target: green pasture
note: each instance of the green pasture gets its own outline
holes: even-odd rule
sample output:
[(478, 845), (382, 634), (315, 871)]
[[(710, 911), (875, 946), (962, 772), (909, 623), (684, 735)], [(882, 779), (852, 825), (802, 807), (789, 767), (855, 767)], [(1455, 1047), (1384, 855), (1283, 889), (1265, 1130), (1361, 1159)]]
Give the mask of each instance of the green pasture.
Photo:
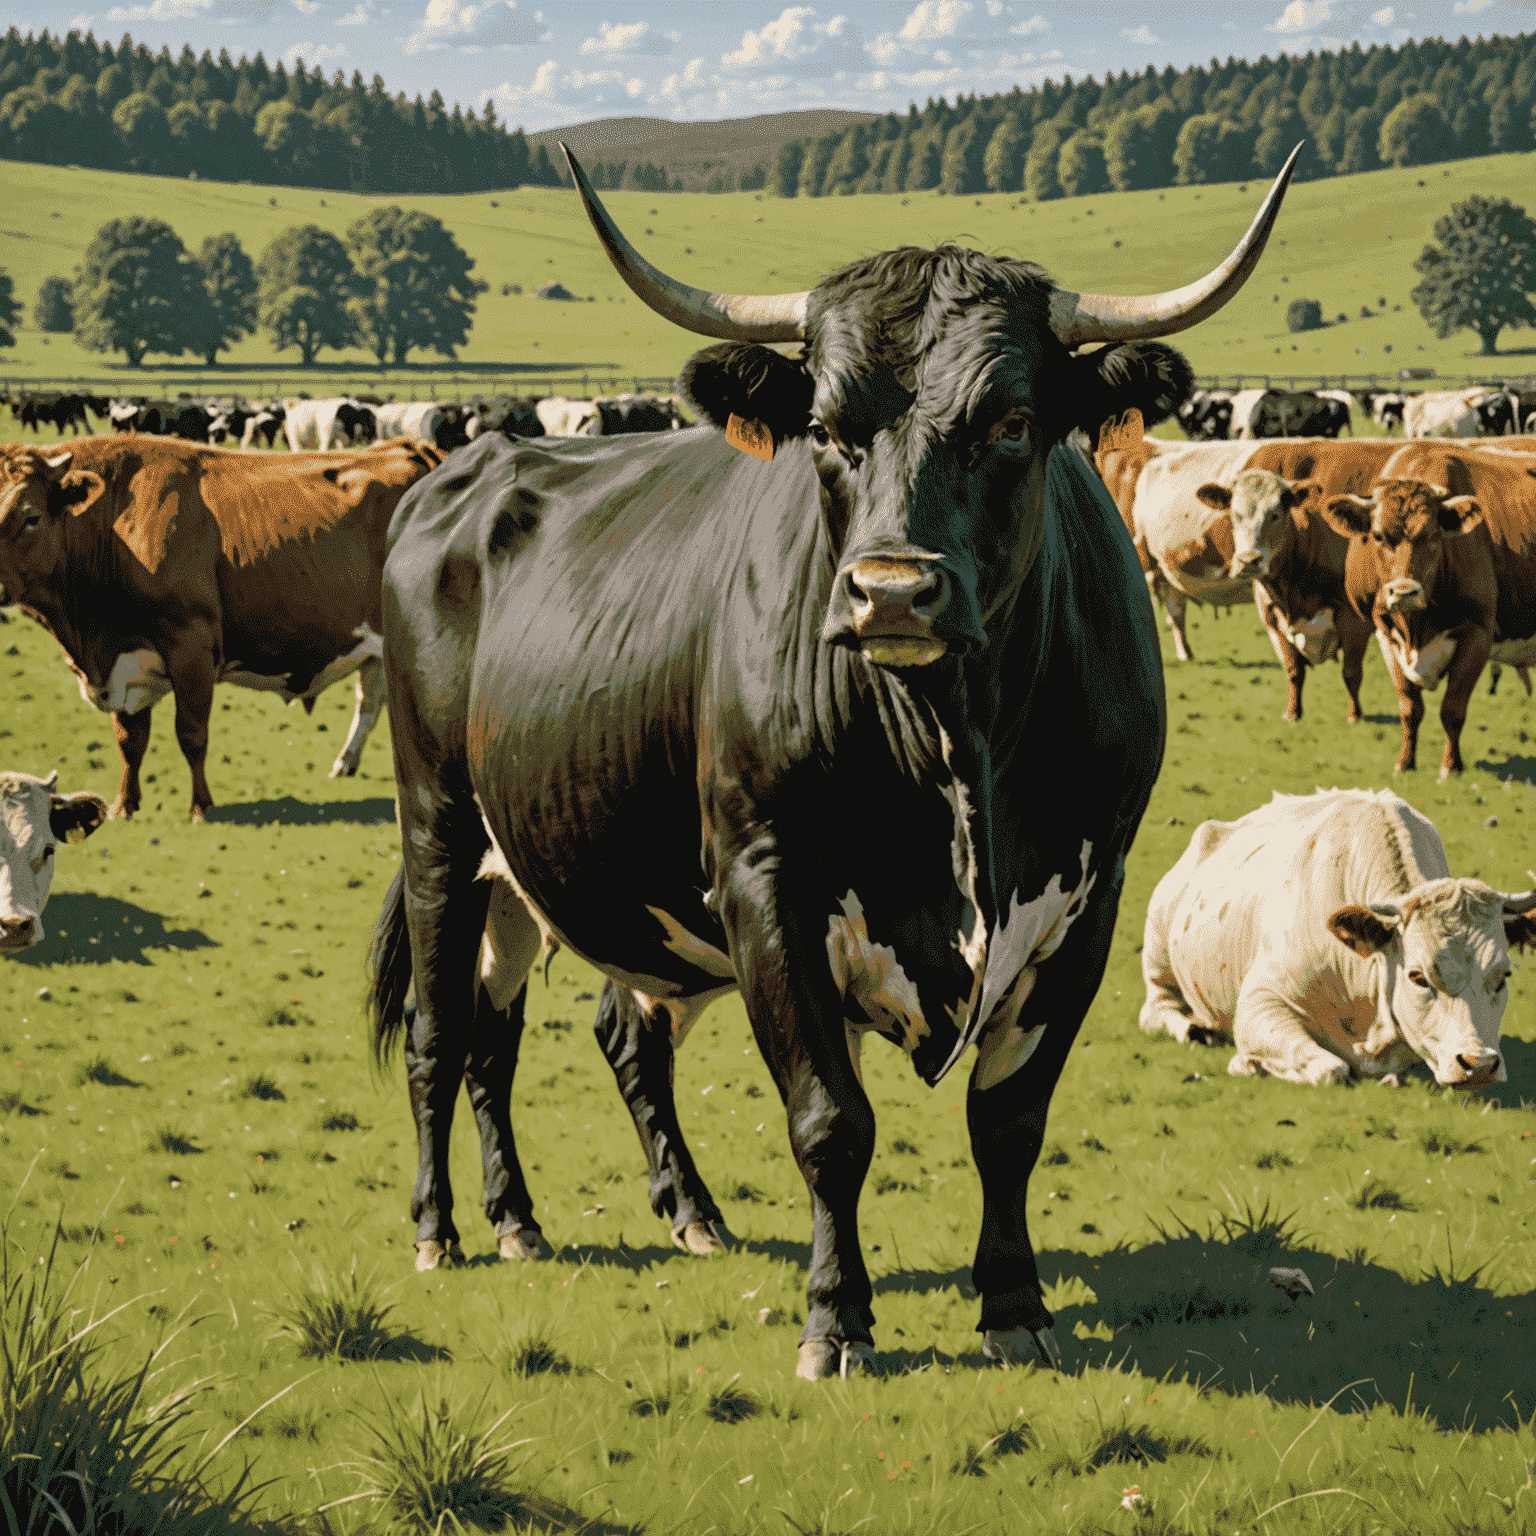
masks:
[[(403, 392), (424, 373), (460, 381), (463, 389), (560, 378), (573, 382), (674, 375), (695, 343), (630, 296), (604, 257), (573, 194), (545, 188), (460, 196), (382, 198), (159, 178), (4, 162), (0, 169), (0, 265), (12, 275), (29, 315), (16, 347), (0, 356), (0, 379), (122, 375), (124, 388), (215, 383), (219, 372), (254, 386), (298, 387), (305, 377), (294, 351), (278, 355), (264, 333), (246, 340), (213, 375), (190, 359), (130, 371), (116, 358), (84, 352), (70, 336), (47, 337), (30, 328), (30, 310), (45, 276), (71, 274), (95, 231), (108, 217), (150, 212), (167, 220), (193, 250), (210, 234), (233, 229), (253, 257), (285, 226), (313, 222), (339, 233), (370, 206), (393, 200), (440, 216), (476, 261), (476, 275), (490, 284), (458, 367), (418, 353), (416, 370), (378, 372), (368, 353), (324, 353), (312, 375)], [(1253, 182), (1028, 203), (1015, 194), (954, 199), (936, 193), (784, 201), (756, 194), (601, 194), (643, 253), (677, 276), (706, 286), (761, 291), (806, 288), (841, 263), (904, 242), (959, 241), (988, 251), (1034, 259), (1074, 289), (1135, 293), (1177, 287), (1223, 259), (1256, 211), (1264, 186)], [(1269, 250), (1241, 296), (1180, 341), (1200, 374), (1395, 374), (1401, 366), (1432, 366), (1443, 376), (1536, 372), (1536, 337), (1519, 329), (1502, 334), (1503, 362), (1478, 358), (1472, 332), (1437, 341), (1412, 304), (1413, 261), (1450, 204), (1476, 192), (1531, 204), (1536, 152), (1293, 185)], [(1297, 297), (1317, 299), (1329, 321), (1342, 312), (1349, 321), (1297, 337), (1285, 330), (1285, 308)], [(560, 304), (528, 297), (538, 284), (556, 277), (582, 301)], [(519, 284), (524, 294), (501, 296), (503, 284)]]
[[(1421, 1078), (1402, 1088), (1314, 1089), (1226, 1075), (1227, 1054), (1141, 1036), (1138, 951), (1147, 897), (1202, 819), (1235, 817), (1280, 791), (1389, 784), (1399, 727), (1380, 658), (1366, 662), (1366, 722), (1348, 728), (1335, 666), (1309, 681), (1304, 722), (1283, 725), (1284, 680), (1250, 609), (1192, 619), (1193, 664), (1168, 663), (1170, 751), (1129, 868), (1113, 960), (1056, 1096), (1028, 1207), (1066, 1370), (983, 1368), (969, 1268), (981, 1208), (956, 1076), (928, 1092), (895, 1051), (865, 1053), (880, 1142), (862, 1202), (862, 1237), (875, 1281), (879, 1376), (849, 1383), (794, 1380), (810, 1223), (779, 1107), (736, 1000), (712, 1008), (679, 1056), (676, 1090), (684, 1124), (741, 1246), (711, 1261), (678, 1254), (646, 1205), (644, 1169), (627, 1116), (589, 1031), (600, 978), (562, 952), (532, 986), (514, 1113), (522, 1155), (558, 1259), (527, 1268), (495, 1262), (466, 1105), (453, 1152), (467, 1269), (417, 1276), (407, 1213), (416, 1152), (400, 1062), (373, 1072), (362, 1011), (364, 945), (398, 856), (386, 725), (377, 729), (355, 781), (325, 779), (352, 700), (336, 687), (308, 718), (262, 694), (218, 691), (208, 768), (217, 804), (205, 826), (187, 824), (188, 777), (163, 706), (146, 764), (144, 811), (61, 851), (44, 944), (0, 966), (1, 1207), (13, 1261), (28, 1267), (60, 1226), (76, 1306), (124, 1309), (104, 1327), (108, 1364), (127, 1369), (165, 1341), (149, 1400), (201, 1380), (187, 1430), (206, 1450), (243, 1424), (209, 1471), (226, 1486), (251, 1462), (257, 1512), (295, 1532), (416, 1530), (370, 1495), (382, 1473), (374, 1431), (386, 1418), (428, 1441), (505, 1422), (515, 1527), (694, 1533), (809, 1532), (1528, 1532), (1535, 1529), (1536, 1249), (1530, 1229), (1536, 1138), (1536, 1024), (1532, 983), (1517, 975), (1505, 1026), (1509, 1084), (1462, 1099)], [(1440, 786), (1429, 768), (1396, 786), (1437, 822), (1454, 870), (1517, 890), (1536, 861), (1536, 712), (1508, 673), (1499, 697), (1474, 701), (1464, 781)], [(110, 796), (118, 779), (109, 720), (87, 708), (48, 635), (15, 613), (0, 630), (0, 764)], [(320, 1268), (333, 1295), (353, 1262), (392, 1306), (372, 1362), (304, 1357), (277, 1312)], [(1303, 1267), (1317, 1292), (1294, 1303), (1261, 1279), (1270, 1264)], [(1439, 757), (1433, 713), (1420, 757)]]

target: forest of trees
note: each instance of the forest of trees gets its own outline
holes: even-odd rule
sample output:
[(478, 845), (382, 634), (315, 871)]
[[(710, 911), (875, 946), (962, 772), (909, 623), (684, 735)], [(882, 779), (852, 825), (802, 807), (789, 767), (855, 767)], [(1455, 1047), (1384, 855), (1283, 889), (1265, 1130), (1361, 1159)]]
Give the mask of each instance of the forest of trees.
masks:
[[(1271, 175), (1298, 139), (1308, 140), (1298, 174), (1315, 177), (1536, 148), (1536, 38), (1535, 34), (1340, 51), (1120, 75), (926, 104), (784, 146), (772, 166), (714, 177), (707, 190), (763, 189), (780, 197), (920, 191), (1022, 193), (1033, 199)], [(491, 103), (478, 115), (431, 97), (390, 95), (382, 80), (267, 65), (265, 60), (151, 51), (125, 36), (116, 49), (85, 34), (23, 36), (14, 26), (0, 44), (0, 159), (375, 193), (462, 192), (565, 183), (546, 150), (500, 124)], [(596, 185), (659, 192), (681, 190), (681, 179), (650, 163), (616, 161), (591, 167)]]
[(784, 197), (925, 191), (1022, 193), (1035, 199), (1273, 176), (1298, 140), (1308, 141), (1297, 172), (1304, 179), (1536, 148), (1536, 34), (1449, 43), (1440, 40), (1245, 62), (1107, 76), (1104, 81), (1047, 82), (1035, 90), (938, 102), (783, 146), (768, 175), (767, 191)]

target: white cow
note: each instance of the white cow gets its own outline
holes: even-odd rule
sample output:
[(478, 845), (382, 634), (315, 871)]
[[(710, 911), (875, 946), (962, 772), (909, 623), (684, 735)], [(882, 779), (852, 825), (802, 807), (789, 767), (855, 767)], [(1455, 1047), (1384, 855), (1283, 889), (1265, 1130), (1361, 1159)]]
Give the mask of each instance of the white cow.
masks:
[(1412, 438), (1431, 436), (1436, 437), (1474, 438), (1480, 435), (1480, 419), (1474, 403), (1489, 393), (1484, 388), (1472, 388), (1459, 391), (1432, 391), (1408, 398), (1403, 414), (1404, 436)]
[(1232, 412), (1227, 435), (1231, 439), (1252, 439), (1251, 418), (1255, 407), (1268, 389), (1246, 389), (1235, 392), (1232, 396)]
[(1138, 1023), (1148, 1034), (1165, 1030), (1180, 1041), (1232, 1040), (1237, 1048), (1227, 1070), (1236, 1075), (1268, 1074), (1303, 1084), (1342, 1083), (1354, 1074), (1396, 1085), (1403, 1071), (1422, 1059), (1439, 1083), (1469, 1089), (1508, 1079), (1498, 1042), (1508, 996), (1509, 946), (1536, 939), (1536, 891), (1507, 896), (1476, 879), (1453, 879), (1433, 823), (1390, 791), (1335, 790), (1302, 797), (1276, 793), (1270, 803), (1229, 824), (1210, 820), (1197, 828), (1183, 856), (1158, 884), (1147, 912), (1142, 959), (1146, 996)]
[(596, 402), (558, 397), (550, 397), (537, 401), (535, 410), (547, 436), (602, 436), (603, 424), (600, 410)]
[[(337, 415), (342, 406), (355, 403), (348, 397), (328, 397), (319, 399), (285, 398), (282, 403), (284, 414), (284, 431), (290, 451), (329, 451), (335, 446), (339, 429)], [(346, 432), (341, 432), (342, 439), (346, 439)]]
[(43, 780), (20, 772), (0, 772), (0, 952), (21, 950), (41, 942), (45, 935), (41, 915), (47, 902), (54, 873), (57, 842), (81, 842), (107, 819), (107, 802), (95, 794), (79, 793), (65, 796), (55, 793), (56, 770)]
[(378, 421), (378, 436), (380, 441), (397, 437), (403, 437), (435, 444), (435, 434), (442, 420), (442, 409), (436, 402), (392, 401), (373, 408)]

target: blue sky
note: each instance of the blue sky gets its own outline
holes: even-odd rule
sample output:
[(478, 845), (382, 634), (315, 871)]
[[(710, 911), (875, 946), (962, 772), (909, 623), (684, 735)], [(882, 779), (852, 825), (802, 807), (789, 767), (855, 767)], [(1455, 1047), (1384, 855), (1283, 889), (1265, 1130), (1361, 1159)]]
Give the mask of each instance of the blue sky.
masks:
[(0, 1), (0, 24), (32, 30), (78, 26), (115, 41), (126, 31), (149, 46), (252, 53), (382, 76), (392, 91), (431, 93), (474, 107), (494, 98), (502, 120), (536, 130), (595, 118), (638, 115), (702, 121), (824, 105), (887, 111), (930, 96), (996, 92), (1053, 78), (1192, 62), (1417, 39), (1536, 30), (1536, 0), (1411, 0), (1410, 4), (1316, 0), (1228, 0), (1218, 5), (1131, 0), (1115, 7), (1022, 0), (847, 0), (841, 4), (760, 4), (750, 0), (608, 3), (513, 0), (131, 0), (72, 12), (43, 0)]

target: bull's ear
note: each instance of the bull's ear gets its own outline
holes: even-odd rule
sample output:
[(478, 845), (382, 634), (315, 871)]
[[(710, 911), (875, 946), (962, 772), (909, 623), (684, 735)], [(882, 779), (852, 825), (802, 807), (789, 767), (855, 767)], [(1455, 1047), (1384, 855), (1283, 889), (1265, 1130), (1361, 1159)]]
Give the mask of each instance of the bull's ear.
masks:
[(50, 479), (56, 482), (62, 479), (69, 469), (73, 461), (73, 452), (66, 451), (45, 459), (44, 463), (49, 473)]
[(1076, 386), (1063, 430), (1079, 424), (1093, 437), (1105, 419), (1122, 416), (1127, 409), (1139, 409), (1146, 429), (1170, 417), (1193, 393), (1194, 374), (1186, 358), (1178, 350), (1158, 341), (1140, 341), (1105, 348), (1072, 359)]
[(1371, 528), (1374, 503), (1372, 499), (1351, 494), (1330, 497), (1321, 507), (1322, 516), (1331, 528), (1346, 538), (1368, 534)]
[(48, 506), (50, 514), (58, 514), (68, 507), (77, 516), (96, 502), (105, 490), (105, 482), (102, 476), (92, 471), (77, 470), (49, 485)]
[(808, 434), (814, 385), (805, 364), (759, 344), (722, 343), (701, 350), (689, 359), (678, 379), (679, 392), (698, 413), (721, 429), (727, 428), (733, 415), (743, 427), (758, 426), (774, 446)]
[(1208, 507), (1220, 511), (1230, 510), (1232, 494), (1230, 489), (1214, 483), (1208, 483), (1199, 487), (1196, 492), (1196, 498)]
[(1302, 506), (1315, 497), (1320, 496), (1322, 491), (1322, 483), (1314, 479), (1291, 483), (1282, 494), (1282, 504), (1286, 510), (1293, 510)]
[(1506, 941), (1510, 948), (1523, 947), (1536, 942), (1536, 913), (1506, 914), (1503, 921)]
[(107, 802), (100, 796), (83, 792), (65, 796), (54, 795), (50, 797), (50, 827), (59, 840), (72, 843), (82, 841), (97, 829), (107, 818), (108, 811)]
[(1483, 519), (1483, 509), (1473, 495), (1459, 495), (1442, 499), (1438, 519), (1439, 526), (1443, 534), (1452, 535), (1467, 534)]
[(1346, 906), (1335, 911), (1327, 921), (1328, 931), (1340, 942), (1361, 956), (1367, 958), (1385, 947), (1396, 932), (1396, 927), (1371, 907), (1359, 906)]

